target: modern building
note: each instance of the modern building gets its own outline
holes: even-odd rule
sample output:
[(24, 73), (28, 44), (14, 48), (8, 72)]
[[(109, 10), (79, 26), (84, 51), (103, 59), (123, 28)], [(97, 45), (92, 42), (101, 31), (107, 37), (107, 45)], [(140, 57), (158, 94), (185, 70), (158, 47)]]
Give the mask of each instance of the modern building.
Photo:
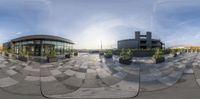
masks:
[(3, 44), (3, 48), (5, 49), (9, 49), (15, 54), (19, 54), (21, 52), (28, 52), (30, 56), (46, 56), (51, 50), (55, 50), (57, 55), (62, 55), (66, 53), (71, 49), (73, 48), (73, 44), (74, 44), (71, 40), (64, 38), (56, 36), (48, 35), (29, 35), (31, 36), (26, 36), (17, 38)]
[(171, 49), (200, 49), (200, 46), (196, 46), (184, 45), (179, 45), (175, 46), (169, 47)]
[(130, 48), (132, 49), (137, 48), (146, 49), (159, 48), (163, 48), (164, 42), (163, 44), (160, 40), (156, 39), (152, 39), (152, 33), (150, 32), (146, 32), (146, 35), (142, 35), (141, 36), (140, 31), (136, 31), (135, 34), (135, 39), (127, 39), (118, 41), (118, 49), (126, 48)]
[(0, 53), (2, 51), (3, 47), (4, 46), (0, 45)]

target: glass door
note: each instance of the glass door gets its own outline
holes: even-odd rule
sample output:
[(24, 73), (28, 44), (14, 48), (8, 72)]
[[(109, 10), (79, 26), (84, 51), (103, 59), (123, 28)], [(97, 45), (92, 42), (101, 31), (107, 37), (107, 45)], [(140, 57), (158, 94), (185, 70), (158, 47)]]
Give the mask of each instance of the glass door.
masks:
[(35, 50), (34, 55), (37, 56), (41, 56), (41, 46), (39, 45), (35, 45)]

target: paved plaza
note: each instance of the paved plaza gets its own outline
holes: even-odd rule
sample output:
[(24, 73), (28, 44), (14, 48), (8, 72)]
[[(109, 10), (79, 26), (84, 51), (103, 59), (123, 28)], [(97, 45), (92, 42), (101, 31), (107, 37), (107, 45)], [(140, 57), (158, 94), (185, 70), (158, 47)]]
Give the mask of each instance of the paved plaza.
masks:
[(190, 74), (194, 72), (197, 81), (200, 85), (200, 75), (199, 62), (200, 55), (195, 53), (191, 54), (182, 54), (175, 57), (168, 55), (165, 56), (166, 62), (158, 64), (154, 64), (151, 58), (133, 58), (133, 63), (130, 65), (123, 65), (118, 62), (119, 57), (115, 56), (111, 59), (106, 59), (96, 54), (81, 53), (76, 57), (72, 57), (71, 59), (59, 60), (59, 62), (49, 63), (44, 63), (46, 64), (31, 61), (27, 62), (27, 63), (12, 59), (9, 59), (5, 57), (0, 56), (0, 88), (5, 92), (12, 94), (34, 96), (43, 96), (51, 98), (111, 98), (126, 98), (135, 97), (139, 94), (145, 92), (150, 92), (157, 91), (171, 87), (177, 83), (180, 80), (184, 73), (188, 73)]

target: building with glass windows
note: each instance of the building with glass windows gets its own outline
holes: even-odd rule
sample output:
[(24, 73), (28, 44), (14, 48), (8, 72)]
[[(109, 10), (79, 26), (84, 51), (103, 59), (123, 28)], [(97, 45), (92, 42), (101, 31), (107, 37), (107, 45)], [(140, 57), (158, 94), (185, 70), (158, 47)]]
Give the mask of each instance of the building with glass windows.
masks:
[(69, 51), (69, 50), (73, 49), (73, 44), (74, 44), (71, 40), (64, 38), (56, 36), (48, 35), (30, 35), (32, 36), (27, 36), (21, 37), (14, 39), (13, 39), (9, 42), (4, 43), (3, 46), (4, 49), (11, 49), (12, 53), (17, 54), (19, 54), (21, 52), (29, 52), (27, 53), (31, 56), (45, 56), (52, 50), (54, 50), (55, 51), (57, 55), (63, 55)]
[(142, 35), (141, 36), (140, 31), (136, 31), (135, 34), (135, 39), (131, 39), (119, 40), (117, 44), (118, 45), (118, 49), (123, 49), (123, 48), (127, 49), (125, 48), (132, 49), (136, 49), (134, 48), (139, 49), (145, 49), (160, 48), (164, 48), (164, 46), (165, 44), (158, 39), (153, 39), (152, 37), (152, 33), (150, 32), (146, 32), (146, 35)]

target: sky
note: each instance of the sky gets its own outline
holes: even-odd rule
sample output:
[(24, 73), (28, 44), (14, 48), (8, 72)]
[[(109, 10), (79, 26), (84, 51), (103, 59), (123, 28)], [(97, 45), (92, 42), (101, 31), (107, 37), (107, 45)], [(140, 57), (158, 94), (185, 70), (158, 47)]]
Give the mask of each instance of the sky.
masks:
[(102, 41), (103, 48), (116, 48), (117, 42), (118, 40), (134, 38), (134, 31), (141, 31), (143, 34), (147, 31), (152, 31), (154, 38), (161, 39), (166, 45), (166, 47), (181, 45), (189, 45), (200, 46), (200, 12), (200, 0), (0, 0), (0, 44), (1, 44), (15, 38), (28, 35), (43, 34), (60, 36), (71, 40), (75, 42), (74, 48), (83, 49), (99, 49)]

